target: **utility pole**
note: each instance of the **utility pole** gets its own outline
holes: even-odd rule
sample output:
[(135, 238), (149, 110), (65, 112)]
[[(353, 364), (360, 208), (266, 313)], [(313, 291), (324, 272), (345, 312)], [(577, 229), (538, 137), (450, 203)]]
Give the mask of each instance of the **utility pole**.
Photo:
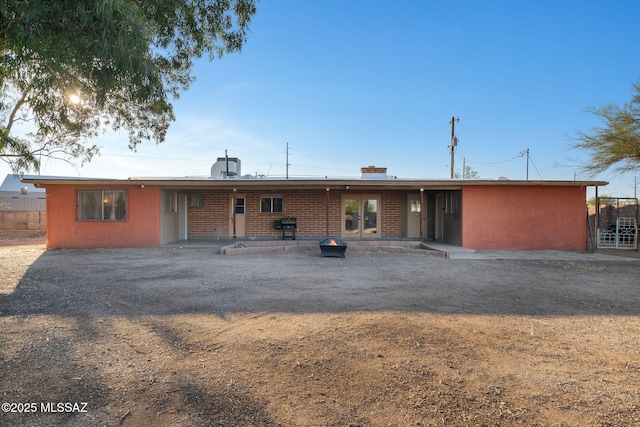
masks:
[(290, 167), (289, 160), (289, 146), (287, 141), (286, 146), (286, 179), (290, 178), (289, 177), (289, 165)]
[[(528, 182), (529, 178), (529, 148), (526, 148), (525, 153), (526, 151), (526, 179)], [(574, 179), (575, 181), (575, 176)]]
[(456, 121), (459, 122), (459, 118), (452, 117), (450, 123), (452, 127), (451, 130), (451, 134), (450, 157), (450, 178), (453, 179), (454, 177), (454, 158), (455, 148), (457, 145), (457, 139), (455, 136), (455, 125)]

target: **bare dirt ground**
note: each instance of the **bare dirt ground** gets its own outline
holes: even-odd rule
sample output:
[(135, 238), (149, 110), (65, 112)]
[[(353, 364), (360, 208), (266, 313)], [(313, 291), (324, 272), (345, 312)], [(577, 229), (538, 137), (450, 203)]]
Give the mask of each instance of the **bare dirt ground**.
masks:
[(42, 236), (0, 246), (0, 400), (3, 404), (0, 425), (31, 426), (119, 426), (623, 426), (640, 425), (640, 260), (622, 258), (618, 261), (499, 260), (454, 260), (412, 253), (347, 251), (347, 258), (321, 258), (315, 250), (307, 250), (229, 257), (218, 255), (214, 249), (117, 249), (44, 251)]

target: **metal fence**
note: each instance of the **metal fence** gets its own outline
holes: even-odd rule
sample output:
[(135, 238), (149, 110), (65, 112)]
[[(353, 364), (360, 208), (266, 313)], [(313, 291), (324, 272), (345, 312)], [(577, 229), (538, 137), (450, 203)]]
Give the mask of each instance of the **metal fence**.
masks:
[(640, 209), (637, 198), (614, 198), (608, 197), (606, 198), (598, 198), (597, 203), (598, 208), (596, 213), (597, 235), (597, 247), (603, 249), (638, 249), (638, 232), (640, 220)]

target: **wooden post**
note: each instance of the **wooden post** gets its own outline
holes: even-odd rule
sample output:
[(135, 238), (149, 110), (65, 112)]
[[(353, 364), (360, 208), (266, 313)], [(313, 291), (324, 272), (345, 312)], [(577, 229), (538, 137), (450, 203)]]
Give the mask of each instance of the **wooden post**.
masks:
[(450, 178), (453, 179), (455, 174), (454, 169), (454, 162), (455, 148), (457, 144), (457, 142), (455, 136), (455, 124), (456, 120), (459, 121), (459, 118), (456, 119), (455, 116), (453, 116), (450, 123), (452, 125), (451, 129), (450, 162)]
[(330, 190), (327, 186), (326, 191), (326, 211), (325, 228), (326, 226), (325, 237), (329, 239), (329, 234), (330, 230), (329, 226), (330, 212), (330, 206), (329, 208), (330, 202)]
[(232, 231), (233, 241), (235, 245), (236, 242), (236, 205), (237, 201), (236, 196), (236, 190), (234, 187), (233, 191), (232, 210), (232, 220), (233, 224)]
[(424, 212), (425, 212), (424, 203), (424, 189), (420, 187), (420, 210), (419, 214), (420, 224), (419, 235), (420, 243), (422, 244), (424, 240), (424, 224), (425, 220), (423, 216)]

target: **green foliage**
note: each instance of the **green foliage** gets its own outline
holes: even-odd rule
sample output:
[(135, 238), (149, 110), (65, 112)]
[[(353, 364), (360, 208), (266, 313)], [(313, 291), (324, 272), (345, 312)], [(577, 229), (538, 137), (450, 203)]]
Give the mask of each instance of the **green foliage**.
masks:
[(480, 177), (479, 173), (468, 165), (467, 164), (464, 168), (464, 174), (462, 174), (458, 171), (455, 172), (454, 177), (454, 178), (459, 179), (479, 179)]
[(603, 120), (605, 126), (594, 128), (591, 133), (578, 133), (578, 142), (574, 144), (574, 148), (588, 150), (591, 155), (590, 162), (582, 167), (583, 171), (592, 176), (612, 168), (614, 172), (622, 173), (636, 171), (640, 165), (640, 82), (633, 84), (634, 95), (631, 101), (621, 107), (611, 104), (598, 108), (593, 108), (589, 110)]
[[(255, 0), (80, 0), (72, 2), (57, 0), (30, 2), (22, 0), (0, 0), (0, 158), (10, 163), (15, 171), (37, 169), (39, 155), (88, 161), (99, 150), (86, 142), (107, 127), (127, 130), (131, 150), (144, 140), (164, 141), (169, 124), (174, 118), (171, 102), (193, 83), (192, 69), (194, 60), (206, 55), (211, 59), (240, 50), (245, 42), (250, 22), (256, 11)], [(16, 136), (20, 122), (28, 122), (35, 131)], [(69, 102), (71, 94), (79, 95), (81, 102), (76, 104)]]
[[(599, 196), (598, 200), (599, 198), (600, 205), (611, 205), (616, 204), (618, 199), (605, 195), (601, 196)], [(590, 206), (596, 206), (596, 197), (594, 196), (587, 200), (587, 204)]]

